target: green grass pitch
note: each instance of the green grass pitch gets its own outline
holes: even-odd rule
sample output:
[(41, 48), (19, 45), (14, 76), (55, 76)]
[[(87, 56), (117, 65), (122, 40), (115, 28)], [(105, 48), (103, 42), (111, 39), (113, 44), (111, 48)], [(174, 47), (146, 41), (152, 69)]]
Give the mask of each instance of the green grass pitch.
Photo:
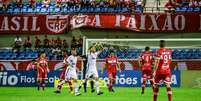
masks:
[[(85, 94), (81, 88), (81, 91), (80, 91), (82, 95), (77, 97), (72, 94), (68, 93), (67, 89), (62, 89), (62, 93), (60, 94), (53, 94), (54, 88), (49, 87), (44, 91), (37, 91), (36, 88), (28, 87), (25, 88), (21, 87), (1, 87), (0, 90), (0, 101), (152, 101), (152, 91), (150, 88), (146, 88), (145, 90), (145, 94), (143, 96), (140, 94), (141, 90), (140, 88), (115, 88), (115, 93), (109, 93), (106, 88), (102, 88), (102, 91), (104, 91), (104, 94), (99, 96), (94, 93), (92, 93), (89, 91), (86, 93)], [(179, 88), (172, 88), (173, 92), (173, 101), (201, 101), (200, 94), (201, 96), (201, 89)], [(160, 88), (159, 97), (158, 96), (158, 101), (167, 101), (167, 98), (165, 88)]]

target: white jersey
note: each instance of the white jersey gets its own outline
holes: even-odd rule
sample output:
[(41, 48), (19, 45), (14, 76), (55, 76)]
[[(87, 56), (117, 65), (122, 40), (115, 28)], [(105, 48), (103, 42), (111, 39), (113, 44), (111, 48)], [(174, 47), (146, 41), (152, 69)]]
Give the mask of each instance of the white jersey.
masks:
[(71, 65), (71, 68), (76, 69), (77, 59), (77, 57), (75, 56), (71, 55), (66, 59), (64, 59), (64, 63), (69, 64), (70, 67)]
[(96, 66), (96, 62), (98, 55), (100, 52), (96, 52), (94, 53), (88, 53), (88, 66)]
[(96, 66), (96, 62), (98, 55), (100, 52), (96, 52), (94, 53), (89, 53), (87, 57), (88, 57), (87, 70), (86, 78), (88, 78), (92, 76), (94, 77), (98, 77), (98, 74)]
[(64, 59), (63, 63), (68, 64), (69, 64), (68, 68), (66, 70), (65, 74), (65, 78), (66, 80), (77, 79), (76, 68), (77, 61), (77, 57), (72, 55), (70, 56), (66, 59)]

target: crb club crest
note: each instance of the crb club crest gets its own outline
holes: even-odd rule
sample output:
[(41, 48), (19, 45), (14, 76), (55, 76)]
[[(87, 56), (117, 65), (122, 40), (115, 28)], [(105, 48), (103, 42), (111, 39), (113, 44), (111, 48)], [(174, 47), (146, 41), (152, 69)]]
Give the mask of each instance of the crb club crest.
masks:
[(72, 28), (78, 28), (83, 26), (87, 24), (87, 22), (88, 16), (86, 15), (74, 15), (72, 18), (71, 23), (70, 21)]
[(47, 15), (46, 18), (46, 26), (49, 30), (53, 32), (58, 33), (63, 32), (61, 31), (65, 30), (66, 26), (67, 28), (68, 20), (68, 15)]

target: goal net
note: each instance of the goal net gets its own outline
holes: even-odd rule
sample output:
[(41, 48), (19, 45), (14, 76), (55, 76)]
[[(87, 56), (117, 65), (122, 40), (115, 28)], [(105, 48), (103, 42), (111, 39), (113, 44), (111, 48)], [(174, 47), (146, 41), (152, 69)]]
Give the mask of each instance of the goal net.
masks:
[(87, 49), (93, 45), (98, 42), (102, 44), (107, 49), (112, 49), (116, 50), (121, 49), (142, 49), (146, 46), (152, 47), (150, 48), (153, 49), (159, 48), (159, 41), (161, 40), (165, 40), (166, 42), (166, 46), (169, 48), (177, 48), (175, 49), (184, 48), (201, 48), (201, 39), (85, 39), (85, 51), (83, 52), (87, 53)]
[[(201, 39), (85, 39), (84, 49), (83, 53), (86, 54), (87, 54), (88, 49), (93, 45), (98, 42), (102, 44), (104, 47), (104, 51), (100, 54), (98, 59), (97, 66), (98, 68), (102, 66), (104, 64), (100, 63), (109, 55), (109, 51), (111, 50), (115, 51), (115, 52), (123, 66), (126, 70), (138, 70), (139, 68), (137, 60), (142, 50), (144, 50), (145, 46), (149, 46), (151, 49), (151, 51), (155, 53), (157, 48), (159, 48), (159, 44), (160, 40), (165, 40), (166, 42), (166, 47), (171, 48), (174, 52), (179, 51), (181, 53), (180, 51), (188, 50), (197, 50), (201, 51)], [(183, 55), (177, 54), (173, 54), (173, 61), (183, 61), (181, 60), (185, 58), (180, 56), (182, 56)], [(176, 64), (175, 66), (177, 66)]]

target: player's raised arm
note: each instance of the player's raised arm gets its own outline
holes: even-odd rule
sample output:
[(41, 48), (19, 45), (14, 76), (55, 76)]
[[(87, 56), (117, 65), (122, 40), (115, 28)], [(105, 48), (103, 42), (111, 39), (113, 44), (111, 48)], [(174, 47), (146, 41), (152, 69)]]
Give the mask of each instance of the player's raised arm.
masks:
[[(103, 52), (104, 48), (102, 44), (100, 43), (96, 43), (94, 46), (94, 47), (96, 51), (97, 56), (98, 55), (102, 52)], [(97, 50), (97, 48), (98, 48), (98, 49)]]

